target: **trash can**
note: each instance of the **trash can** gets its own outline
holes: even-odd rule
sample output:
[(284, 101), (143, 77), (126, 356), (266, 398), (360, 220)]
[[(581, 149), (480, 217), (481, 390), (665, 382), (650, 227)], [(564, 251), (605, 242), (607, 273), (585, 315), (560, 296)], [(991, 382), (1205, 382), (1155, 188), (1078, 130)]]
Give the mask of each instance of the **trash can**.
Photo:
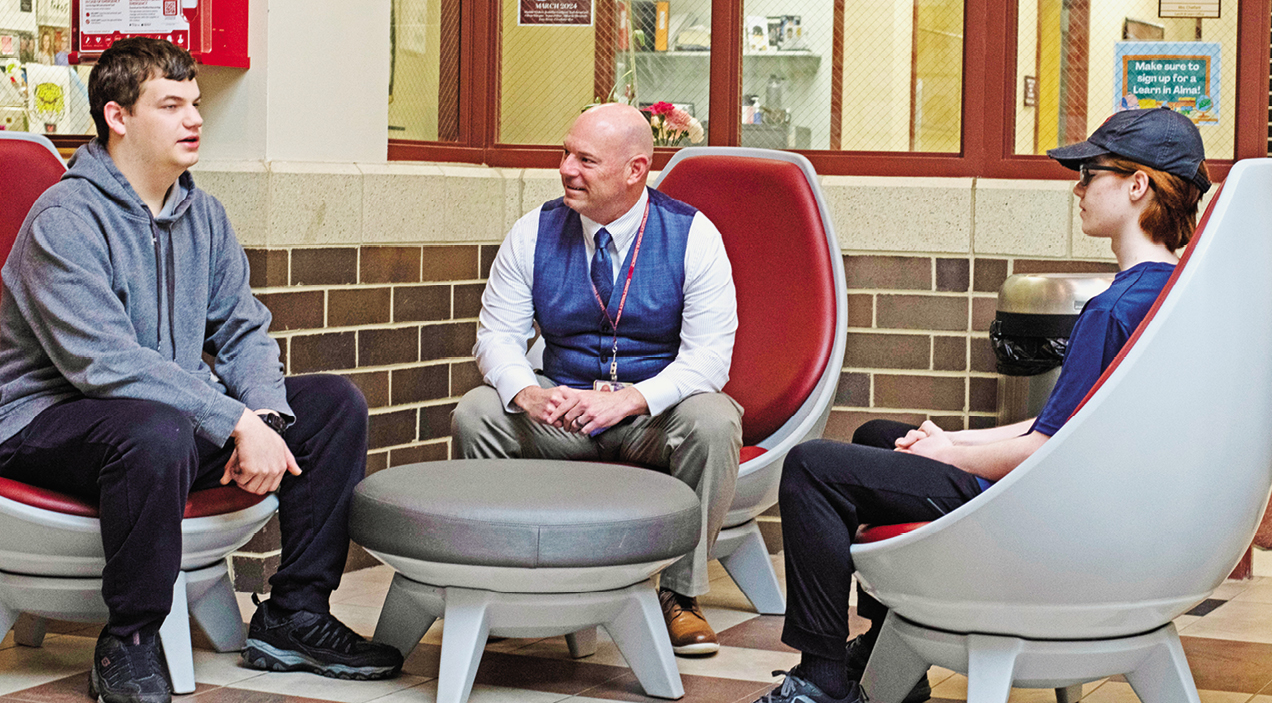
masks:
[(997, 371), (1004, 376), (999, 381), (997, 403), (998, 424), (1003, 425), (1034, 417), (1040, 412), (1058, 377), (1072, 329), (1085, 303), (1111, 285), (1114, 274), (1019, 274), (1008, 277), (999, 290), (996, 317), (990, 328), (990, 338), (997, 360)]

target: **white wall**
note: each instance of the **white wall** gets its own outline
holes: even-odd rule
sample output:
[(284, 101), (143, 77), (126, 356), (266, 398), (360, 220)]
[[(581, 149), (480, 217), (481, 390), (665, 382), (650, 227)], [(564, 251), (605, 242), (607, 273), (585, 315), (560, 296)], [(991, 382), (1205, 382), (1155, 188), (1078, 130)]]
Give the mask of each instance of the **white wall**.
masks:
[(249, 34), (248, 53), (252, 63), (249, 70), (201, 65), (198, 79), (202, 95), (201, 110), (204, 120), (201, 160), (265, 160), (267, 139), (265, 95), (267, 91), (268, 41), (267, 34), (269, 13), (268, 0), (252, 0), (249, 6)]
[(204, 97), (205, 139), (201, 157), (206, 160), (240, 160), (383, 163), (387, 160), (389, 0), (251, 0), (249, 23), (250, 70), (204, 67), (199, 78)]

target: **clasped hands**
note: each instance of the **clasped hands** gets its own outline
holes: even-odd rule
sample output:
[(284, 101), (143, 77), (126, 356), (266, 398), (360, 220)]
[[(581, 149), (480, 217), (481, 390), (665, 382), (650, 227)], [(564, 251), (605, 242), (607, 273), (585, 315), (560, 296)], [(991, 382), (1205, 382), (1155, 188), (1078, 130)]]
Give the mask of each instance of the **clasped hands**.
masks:
[(546, 388), (527, 386), (514, 397), (514, 403), (525, 411), (530, 418), (540, 423), (554, 426), (569, 432), (590, 435), (614, 425), (628, 416), (642, 414), (647, 411), (648, 407), (643, 395), (632, 386), (613, 392), (575, 389), (565, 386)]
[(226, 485), (233, 481), (242, 489), (255, 494), (263, 494), (276, 491), (286, 473), (300, 475), (302, 471), (282, 437), (262, 421), (256, 413), (245, 409), (231, 434), (235, 447), (220, 480), (221, 485)]
[(940, 455), (955, 443), (948, 433), (931, 421), (924, 421), (919, 428), (910, 430), (905, 436), (896, 440), (896, 451), (914, 454), (934, 459), (940, 460)]

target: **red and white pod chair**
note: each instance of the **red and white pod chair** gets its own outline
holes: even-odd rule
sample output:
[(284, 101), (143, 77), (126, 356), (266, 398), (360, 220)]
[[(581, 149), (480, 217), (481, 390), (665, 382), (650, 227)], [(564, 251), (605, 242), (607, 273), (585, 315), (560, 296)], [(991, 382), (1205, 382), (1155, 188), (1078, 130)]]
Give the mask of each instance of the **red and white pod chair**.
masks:
[[(44, 633), (44, 618), (90, 622), (107, 620), (108, 612), (101, 595), (101, 574), (105, 562), (96, 505), (70, 496), (0, 478), (0, 635), (13, 627), (18, 644), (40, 646)], [(192, 614), (216, 650), (221, 652), (241, 650), (245, 641), (245, 630), (227, 568), (227, 556), (247, 542), (276, 512), (278, 501), (273, 495), (254, 495), (231, 485), (191, 493), (181, 526), (183, 542), (181, 571), (175, 584), (172, 609), (159, 632), (175, 694), (195, 691), (189, 620)]]
[(820, 437), (828, 419), (842, 369), (847, 326), (846, 293), (842, 254), (815, 170), (804, 156), (784, 151), (726, 147), (681, 148), (662, 171), (654, 187), (700, 210), (719, 228), (731, 265), (737, 296), (739, 322), (728, 383), (723, 390), (743, 407), (743, 444), (735, 497), (715, 546), (715, 555), (760, 614), (785, 613), (785, 595), (777, 580), (756, 517), (776, 504), (783, 460), (790, 449), (801, 442)]

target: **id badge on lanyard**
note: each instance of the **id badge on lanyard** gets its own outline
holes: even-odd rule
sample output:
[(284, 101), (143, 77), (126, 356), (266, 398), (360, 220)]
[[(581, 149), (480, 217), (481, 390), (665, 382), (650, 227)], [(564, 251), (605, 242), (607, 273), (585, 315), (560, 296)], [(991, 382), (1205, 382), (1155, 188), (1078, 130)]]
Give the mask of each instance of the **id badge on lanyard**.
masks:
[(593, 385), (594, 390), (604, 392), (614, 392), (627, 387), (631, 384), (618, 381), (618, 327), (621, 320), (642, 243), (651, 204), (647, 201), (635, 243), (631, 261), (624, 286), (618, 309), (614, 318), (610, 319), (605, 303), (600, 297), (599, 293), (593, 282), (592, 289), (596, 300), (606, 318), (610, 323), (613, 333), (613, 342), (611, 350), (611, 361), (609, 367), (610, 378), (606, 380), (596, 380)]

